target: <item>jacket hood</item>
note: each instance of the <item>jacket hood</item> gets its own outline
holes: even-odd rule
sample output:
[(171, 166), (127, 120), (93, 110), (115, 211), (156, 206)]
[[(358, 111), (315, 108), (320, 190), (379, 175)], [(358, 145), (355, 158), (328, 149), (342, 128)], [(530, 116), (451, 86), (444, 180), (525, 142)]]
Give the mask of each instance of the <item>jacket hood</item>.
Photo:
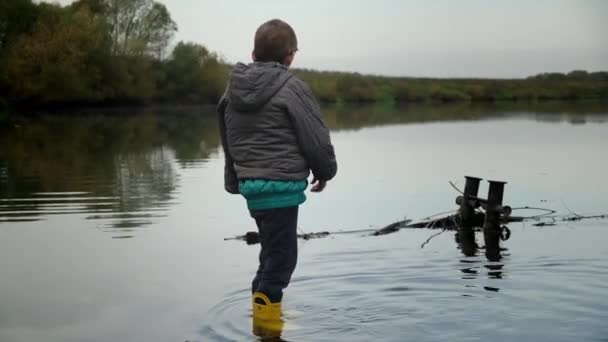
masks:
[(248, 65), (241, 63), (236, 64), (231, 75), (227, 95), (228, 100), (235, 109), (241, 111), (252, 111), (264, 105), (279, 91), (292, 76), (287, 67), (279, 63), (273, 62), (255, 62)]

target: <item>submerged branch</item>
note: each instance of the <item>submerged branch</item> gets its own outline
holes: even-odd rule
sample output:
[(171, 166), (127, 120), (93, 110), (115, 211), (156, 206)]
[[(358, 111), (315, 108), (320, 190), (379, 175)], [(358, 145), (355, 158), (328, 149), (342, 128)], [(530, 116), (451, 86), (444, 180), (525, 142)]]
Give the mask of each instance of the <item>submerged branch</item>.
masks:
[[(421, 245), (422, 249), (434, 238), (447, 230), (456, 231), (461, 230), (458, 213), (441, 217), (436, 219), (429, 219), (440, 214), (428, 216), (425, 220), (412, 223), (412, 220), (406, 219), (395, 222), (379, 229), (366, 229), (335, 231), (336, 232), (327, 231), (308, 233), (302, 232), (296, 236), (300, 239), (307, 240), (323, 238), (333, 235), (342, 234), (371, 233), (363, 236), (381, 236), (395, 233), (402, 229), (413, 229), (417, 228), (430, 229), (441, 229), (441, 232), (434, 234)], [(520, 222), (529, 221), (540, 221), (532, 225), (539, 227), (552, 226), (557, 225), (557, 222), (575, 222), (587, 219), (608, 219), (608, 214), (593, 215), (585, 216), (572, 213), (565, 216), (560, 216), (554, 215), (557, 211), (550, 209), (525, 206), (512, 209), (515, 210), (531, 210), (546, 211), (542, 214), (529, 216), (510, 216), (502, 219), (502, 223)], [(225, 241), (232, 240), (239, 240), (244, 241), (248, 244), (255, 244), (259, 243), (259, 236), (257, 232), (248, 232), (244, 235), (224, 239)], [(475, 213), (473, 221), (475, 222), (474, 230), (478, 231), (482, 230), (485, 214), (479, 211)], [(539, 220), (550, 220), (548, 221), (541, 221)]]

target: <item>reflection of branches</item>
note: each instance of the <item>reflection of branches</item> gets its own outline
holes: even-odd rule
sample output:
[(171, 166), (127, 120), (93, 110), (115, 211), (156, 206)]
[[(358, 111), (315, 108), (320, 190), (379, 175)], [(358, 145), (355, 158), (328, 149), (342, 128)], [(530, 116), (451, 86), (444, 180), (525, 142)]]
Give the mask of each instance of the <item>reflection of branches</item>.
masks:
[(421, 246), (421, 248), (423, 248), (434, 238), (440, 235), (446, 231), (445, 227), (444, 229), (443, 229), (439, 232), (430, 236)]

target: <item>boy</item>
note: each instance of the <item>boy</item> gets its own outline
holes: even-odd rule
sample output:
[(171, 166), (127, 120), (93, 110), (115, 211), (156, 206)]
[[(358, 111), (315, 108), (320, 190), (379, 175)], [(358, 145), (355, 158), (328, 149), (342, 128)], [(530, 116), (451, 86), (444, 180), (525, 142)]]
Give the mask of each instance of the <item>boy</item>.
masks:
[(337, 165), (328, 130), (321, 118), (320, 108), (308, 86), (288, 71), (297, 50), (297, 39), (294, 31), (286, 22), (276, 19), (262, 24), (255, 33), (254, 50), (252, 54), (253, 63), (246, 65), (239, 62), (233, 69), (227, 90), (218, 106), (219, 124), (225, 156), (225, 190), (231, 193), (243, 195), (247, 201), (248, 208), (258, 228), (261, 247), (258, 270), (252, 282), (252, 298), (254, 325), (260, 324), (279, 329), (283, 291), (288, 285), (297, 262), (297, 228), (298, 206), (304, 202), (309, 172), (313, 173), (312, 192), (321, 192), (336, 173)]

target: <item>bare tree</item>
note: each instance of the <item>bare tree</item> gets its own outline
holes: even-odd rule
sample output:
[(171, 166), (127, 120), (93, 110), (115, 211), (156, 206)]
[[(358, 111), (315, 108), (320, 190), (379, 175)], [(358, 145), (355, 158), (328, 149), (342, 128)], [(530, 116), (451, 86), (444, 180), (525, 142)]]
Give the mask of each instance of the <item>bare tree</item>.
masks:
[(107, 21), (110, 26), (110, 32), (112, 39), (112, 52), (116, 55), (141, 55), (146, 54), (154, 56), (160, 59), (174, 34), (177, 30), (177, 25), (172, 19), (166, 7), (162, 4), (152, 0), (106, 0)]

